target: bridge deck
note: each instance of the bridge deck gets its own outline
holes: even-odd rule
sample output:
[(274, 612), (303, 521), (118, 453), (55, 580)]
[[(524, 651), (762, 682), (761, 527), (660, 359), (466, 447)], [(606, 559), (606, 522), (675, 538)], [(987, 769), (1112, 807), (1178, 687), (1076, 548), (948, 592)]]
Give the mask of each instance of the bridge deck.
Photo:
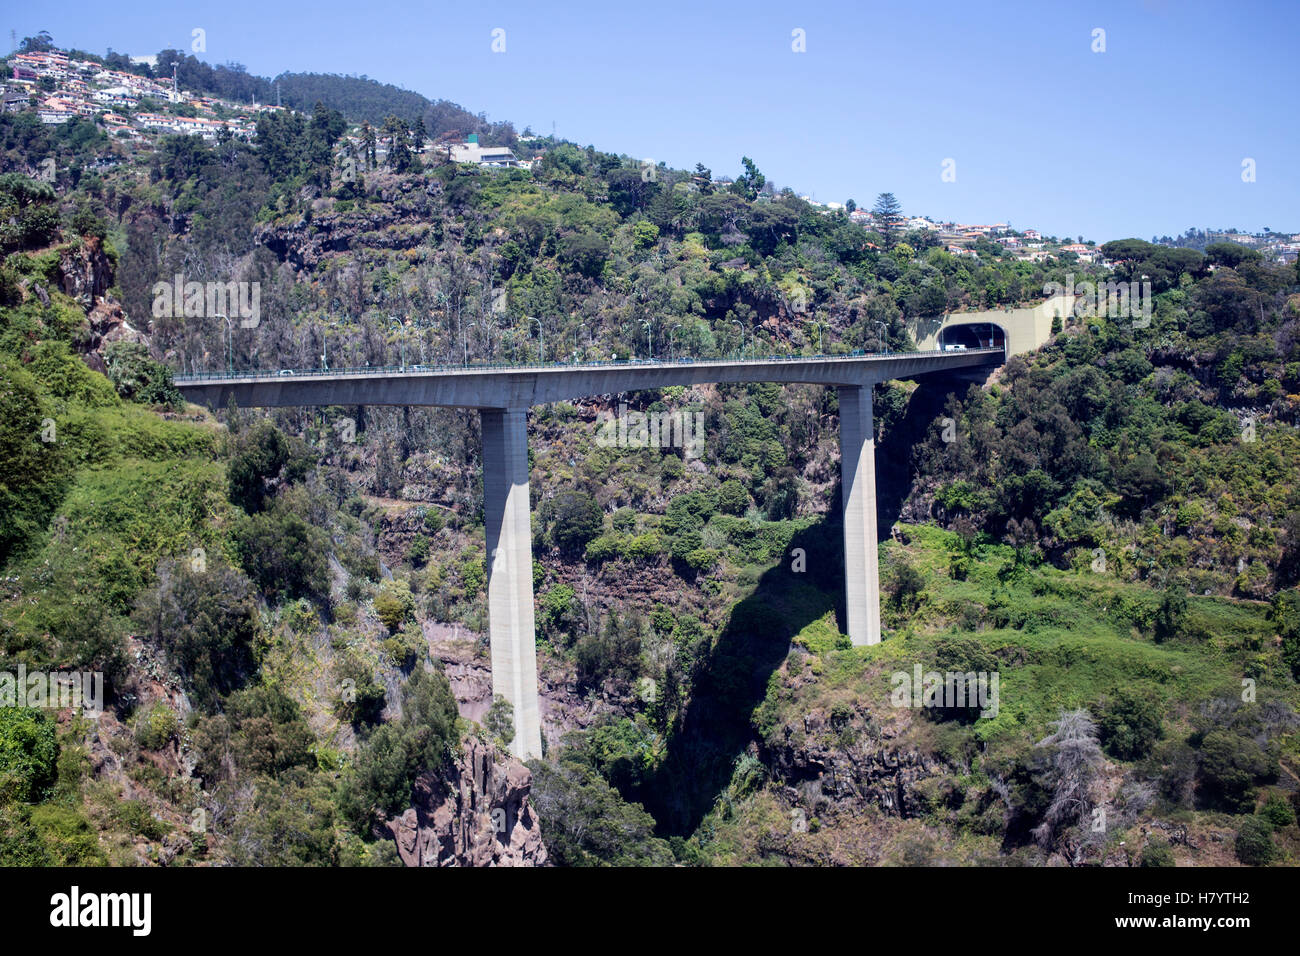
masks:
[(748, 359), (716, 359), (565, 364), (373, 367), (332, 370), (323, 369), (216, 372), (176, 377), (175, 384), (188, 399), (219, 408), (233, 399), (240, 407), (307, 405), (422, 405), (475, 408), (513, 408), (596, 395), (680, 385), (766, 381), (844, 386), (865, 386), (892, 379), (1001, 363), (1005, 352), (1000, 347), (959, 351), (854, 354), (842, 356), (776, 356)]

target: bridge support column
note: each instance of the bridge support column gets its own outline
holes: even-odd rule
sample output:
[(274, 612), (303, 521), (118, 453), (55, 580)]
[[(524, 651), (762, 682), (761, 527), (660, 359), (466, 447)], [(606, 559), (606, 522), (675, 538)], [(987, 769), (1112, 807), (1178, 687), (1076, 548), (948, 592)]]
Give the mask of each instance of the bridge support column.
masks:
[(540, 714), (538, 698), (532, 570), (526, 409), (484, 409), (481, 413), (483, 452), (483, 479), (485, 499), (486, 561), (493, 693), (503, 695), (514, 707), (515, 731), (510, 751), (520, 760), (541, 756)]
[(848, 633), (853, 645), (874, 645), (881, 641), (877, 539), (877, 511), (874, 459), (873, 385), (839, 387), (840, 433), (846, 610)]

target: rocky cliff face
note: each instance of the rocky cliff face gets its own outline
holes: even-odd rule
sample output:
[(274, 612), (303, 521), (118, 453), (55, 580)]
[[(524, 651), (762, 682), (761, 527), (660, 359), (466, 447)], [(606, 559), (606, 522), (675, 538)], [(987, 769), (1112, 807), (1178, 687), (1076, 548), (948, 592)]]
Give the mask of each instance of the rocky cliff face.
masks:
[(255, 240), (297, 271), (309, 273), (315, 270), (325, 259), (360, 248), (404, 250), (416, 248), (431, 238), (438, 239), (430, 197), (441, 191), (440, 183), (428, 183), (419, 188), (414, 181), (394, 179), (389, 187), (375, 192), (376, 201), (368, 202), (362, 210), (344, 213), (325, 212), (312, 218), (264, 225), (256, 229)]
[(88, 312), (97, 298), (105, 295), (113, 280), (112, 264), (96, 238), (86, 238), (81, 243), (63, 248), (60, 253), (60, 271), (62, 291), (69, 296), (78, 300)]
[(760, 748), (762, 761), (770, 768), (773, 778), (785, 782), (792, 800), (818, 813), (830, 806), (860, 810), (872, 805), (887, 815), (909, 818), (924, 813), (928, 796), (917, 791), (933, 780), (940, 780), (954, 771), (932, 756), (897, 743), (893, 729), (884, 728), (871, 732), (854, 719), (838, 727), (839, 722), (817, 709), (801, 715), (802, 727), (784, 726)]
[[(609, 714), (628, 715), (636, 702), (629, 696), (621, 698), (611, 692), (604, 695), (585, 695), (577, 692), (573, 665), (544, 653), (539, 659), (539, 699), (543, 736), (551, 747), (559, 746), (569, 731), (588, 729)], [(493, 701), (491, 668), (486, 639), (462, 626), (425, 621), (422, 628), (429, 642), (431, 655), (441, 663), (457, 701), (460, 715), (468, 720), (482, 722)]]
[(475, 737), (465, 740), (462, 755), (450, 780), (426, 773), (416, 781), (413, 807), (386, 823), (394, 838), (401, 861), (408, 866), (541, 866), (547, 864), (547, 852), (541, 836), (537, 818), (529, 804), (532, 775), (523, 764)]

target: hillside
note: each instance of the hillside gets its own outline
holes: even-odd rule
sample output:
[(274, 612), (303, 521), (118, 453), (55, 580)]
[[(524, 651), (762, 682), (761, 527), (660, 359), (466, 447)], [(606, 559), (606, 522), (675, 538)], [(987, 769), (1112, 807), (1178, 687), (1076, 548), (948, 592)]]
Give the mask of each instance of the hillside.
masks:
[[(774, 188), (750, 159), (732, 183), (545, 138), (520, 147), (531, 169), (459, 164), (411, 139), (405, 106), (343, 77), (281, 80), (303, 111), (260, 116), (254, 141), (154, 135), (127, 143), (91, 123), (46, 127), (26, 113), (0, 114), (0, 562), (0, 670), (102, 672), (106, 707), (98, 719), (40, 707), (0, 709), (0, 862), (31, 864), (902, 864), (1182, 865), (1295, 863), (1300, 655), (1300, 275), (1230, 242), (1179, 251), (1128, 239), (1101, 246), (1119, 278), (1152, 281), (1152, 321), (1067, 315), (1049, 343), (968, 389), (894, 382), (876, 390), (884, 504), (899, 520), (883, 544), (885, 642), (853, 649), (843, 634), (836, 394), (809, 386), (706, 386), (539, 407), (530, 416), (534, 573), (546, 756), (523, 768), (500, 745), (511, 716), (491, 699), (485, 627), (481, 458), (477, 415), (435, 408), (203, 409), (181, 403), (174, 372), (643, 356), (913, 349), (917, 322), (951, 311), (1039, 302), (1046, 284), (1113, 274), (1066, 251), (1030, 262), (989, 241), (955, 255), (931, 231), (903, 229), (883, 198), (873, 228)], [(605, 447), (598, 426), (623, 401), (633, 410), (703, 413), (704, 449)], [(162, 314), (156, 284), (182, 280), (257, 283), (260, 311), (251, 325), (212, 315)], [(897, 704), (895, 689), (918, 665), (925, 671), (999, 675), (997, 700), (983, 708)], [(358, 122), (385, 127), (375, 156)], [(53, 158), (54, 182), (33, 178)]]

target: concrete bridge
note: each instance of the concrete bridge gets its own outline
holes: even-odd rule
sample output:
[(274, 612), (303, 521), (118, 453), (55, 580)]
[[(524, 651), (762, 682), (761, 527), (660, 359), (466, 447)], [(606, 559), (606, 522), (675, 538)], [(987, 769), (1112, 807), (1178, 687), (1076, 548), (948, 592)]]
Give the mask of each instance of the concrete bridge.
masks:
[(872, 645), (881, 640), (872, 394), (875, 383), (1000, 364), (1005, 352), (999, 347), (887, 354), (524, 366), (409, 366), (402, 368), (214, 373), (179, 377), (174, 382), (187, 399), (219, 410), (233, 400), (241, 408), (258, 406), (421, 405), (479, 409), (482, 425), (489, 630), (494, 690), (514, 705), (515, 734), (511, 750), (522, 760), (542, 755), (536, 667), (526, 412), (531, 405), (677, 385), (760, 382), (817, 384), (836, 388), (839, 396), (847, 630), (854, 645)]

